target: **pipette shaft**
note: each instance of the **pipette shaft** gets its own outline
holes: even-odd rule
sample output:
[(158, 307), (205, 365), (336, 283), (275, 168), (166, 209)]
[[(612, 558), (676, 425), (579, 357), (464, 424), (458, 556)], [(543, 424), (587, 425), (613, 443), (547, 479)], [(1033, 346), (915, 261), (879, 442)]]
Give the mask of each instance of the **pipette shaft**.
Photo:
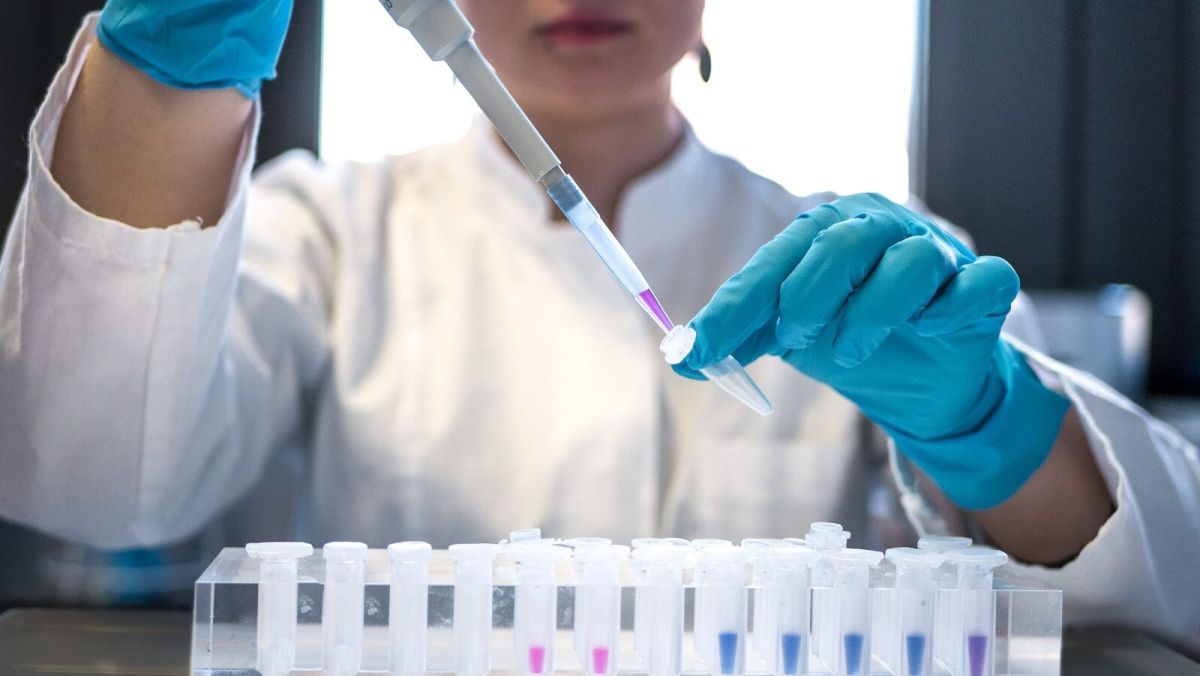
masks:
[[(570, 223), (586, 240), (617, 280), (665, 333), (670, 332), (674, 325), (642, 274), (591, 203), (561, 166), (560, 161), (497, 76), (472, 39), (474, 30), (453, 0), (379, 0), (397, 24), (409, 30), (432, 60), (444, 60), (534, 180), (540, 182)], [(738, 362), (730, 356), (702, 371), (707, 377), (761, 415), (769, 413), (772, 407)]]

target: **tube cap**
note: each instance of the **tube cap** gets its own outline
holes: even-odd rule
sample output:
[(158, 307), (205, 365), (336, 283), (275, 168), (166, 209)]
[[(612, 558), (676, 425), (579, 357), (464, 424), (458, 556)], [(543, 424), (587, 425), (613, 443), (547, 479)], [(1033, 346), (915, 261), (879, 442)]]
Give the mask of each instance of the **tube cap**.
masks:
[(359, 542), (331, 542), (325, 544), (322, 549), (322, 556), (327, 561), (335, 563), (352, 563), (364, 561), (367, 555), (368, 548), (366, 544)]
[(390, 544), (387, 549), (391, 561), (395, 563), (420, 563), (427, 562), (431, 556), (432, 548), (429, 543), (420, 541), (406, 541), (404, 542)]
[(264, 543), (250, 543), (246, 545), (246, 552), (252, 558), (271, 561), (297, 559), (309, 556), (314, 552), (311, 544), (300, 542), (266, 542)]
[(971, 538), (958, 536), (924, 536), (919, 539), (917, 546), (918, 549), (944, 553), (956, 550), (968, 548), (973, 544)]
[(1008, 561), (1008, 556), (1002, 551), (985, 547), (976, 546), (970, 548), (952, 551), (947, 553), (948, 560), (958, 566), (960, 573), (966, 572), (987, 573), (1004, 564)]
[(936, 568), (944, 562), (945, 556), (939, 552), (908, 547), (888, 548), (885, 553), (886, 558), (898, 567), (911, 567)]

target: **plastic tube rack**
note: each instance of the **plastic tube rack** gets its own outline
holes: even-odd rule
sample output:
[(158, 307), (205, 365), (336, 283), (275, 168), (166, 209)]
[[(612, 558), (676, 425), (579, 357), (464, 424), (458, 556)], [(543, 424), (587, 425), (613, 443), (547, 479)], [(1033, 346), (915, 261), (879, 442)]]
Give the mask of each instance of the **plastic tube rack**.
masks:
[[(1060, 674), (1062, 593), (1009, 575), (998, 552), (923, 556), (913, 549), (870, 555), (847, 549), (818, 552), (794, 539), (696, 548), (678, 539), (641, 540), (633, 549), (596, 542), (537, 539), (510, 545), (470, 545), (432, 551), (422, 543), (405, 543), (378, 550), (344, 542), (313, 550), (299, 543), (267, 543), (223, 550), (196, 583), (191, 661), (193, 675), (325, 673), (524, 673), (777, 674), (1047, 676)], [(833, 584), (822, 586), (817, 563), (833, 564)], [(822, 651), (820, 637), (831, 633), (838, 639), (833, 649)], [(939, 566), (961, 561), (961, 575), (951, 575)], [(540, 554), (535, 547), (557, 548)]]

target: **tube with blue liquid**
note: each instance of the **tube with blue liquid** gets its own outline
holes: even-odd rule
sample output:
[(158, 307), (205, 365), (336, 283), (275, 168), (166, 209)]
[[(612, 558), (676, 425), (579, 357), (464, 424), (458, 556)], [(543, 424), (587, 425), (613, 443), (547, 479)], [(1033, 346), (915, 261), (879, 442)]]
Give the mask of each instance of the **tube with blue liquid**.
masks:
[(759, 651), (775, 674), (783, 676), (794, 676), (809, 673), (809, 655), (811, 648), (810, 613), (811, 583), (811, 569), (820, 556), (816, 551), (806, 546), (785, 545), (771, 548), (767, 554), (769, 570), (765, 588), (770, 590), (768, 597), (774, 606), (770, 614), (774, 636), (770, 637), (771, 648), (767, 652)]
[(693, 635), (697, 651), (712, 674), (744, 674), (745, 665), (747, 609), (747, 594), (746, 579), (747, 556), (745, 550), (732, 546), (716, 546), (698, 551), (695, 573), (696, 605)]
[(870, 569), (882, 560), (883, 552), (848, 548), (839, 551), (826, 554), (824, 558), (833, 564), (834, 574), (833, 586), (834, 612), (837, 618), (836, 629), (839, 642), (836, 661), (829, 665), (836, 676), (864, 676), (870, 673), (871, 661), (870, 634), (871, 618)]
[(927, 676), (933, 673), (931, 644), (934, 630), (934, 601), (935, 589), (934, 574), (945, 558), (942, 554), (913, 548), (894, 548), (886, 550), (886, 558), (896, 566), (896, 598), (898, 615), (899, 655), (900, 672), (906, 676)]

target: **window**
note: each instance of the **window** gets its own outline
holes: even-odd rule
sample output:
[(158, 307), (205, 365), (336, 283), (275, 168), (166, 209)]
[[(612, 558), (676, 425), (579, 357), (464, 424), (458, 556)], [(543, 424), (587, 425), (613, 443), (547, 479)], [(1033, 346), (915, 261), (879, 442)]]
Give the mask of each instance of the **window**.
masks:
[[(916, 35), (917, 0), (757, 0), (753, 3), (713, 0), (707, 4), (703, 35), (713, 55), (713, 78), (701, 83), (695, 61), (689, 57), (672, 77), (677, 101), (703, 141), (800, 194), (830, 189), (842, 193), (874, 190), (902, 200), (908, 195), (908, 140)], [(320, 151), (326, 159), (372, 159), (454, 139), (464, 133), (477, 109), (443, 64), (431, 64), (412, 39), (371, 2), (325, 2)]]

